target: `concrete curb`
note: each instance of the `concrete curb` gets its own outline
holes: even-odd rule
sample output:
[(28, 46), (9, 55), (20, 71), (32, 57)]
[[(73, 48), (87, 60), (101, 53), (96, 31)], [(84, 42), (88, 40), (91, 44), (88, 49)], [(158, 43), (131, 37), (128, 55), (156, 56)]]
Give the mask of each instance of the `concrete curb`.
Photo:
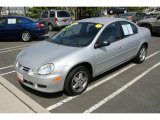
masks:
[(30, 109), (34, 112), (37, 113), (50, 113), (49, 111), (40, 105), (36, 102), (21, 91), (5, 79), (1, 76), (0, 77), (0, 82), (7, 90), (8, 88), (8, 92), (9, 91), (15, 96)]

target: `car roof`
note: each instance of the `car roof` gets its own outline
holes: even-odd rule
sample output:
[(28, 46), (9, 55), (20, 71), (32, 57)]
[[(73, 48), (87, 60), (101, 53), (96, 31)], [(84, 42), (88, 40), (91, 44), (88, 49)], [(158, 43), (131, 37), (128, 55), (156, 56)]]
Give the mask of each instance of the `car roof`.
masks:
[(76, 21), (79, 22), (86, 22), (97, 23), (104, 24), (104, 25), (112, 22), (121, 21), (126, 21), (124, 19), (118, 18), (104, 17), (97, 17), (93, 18), (89, 18)]

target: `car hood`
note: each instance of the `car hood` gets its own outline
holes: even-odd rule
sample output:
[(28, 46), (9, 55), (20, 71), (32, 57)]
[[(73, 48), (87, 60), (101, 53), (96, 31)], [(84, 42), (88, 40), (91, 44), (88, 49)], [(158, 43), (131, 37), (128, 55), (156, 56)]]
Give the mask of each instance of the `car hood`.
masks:
[(154, 22), (158, 19), (154, 18), (146, 18), (148, 19), (143, 19), (138, 22), (138, 23), (145, 22)]
[(72, 47), (60, 45), (45, 41), (41, 42), (40, 42), (32, 45), (28, 47), (21, 51), (17, 57), (17, 62), (22, 65), (26, 67), (31, 68), (36, 70), (40, 68), (43, 65), (49, 63), (54, 63), (54, 61), (55, 61), (73, 53), (77, 51), (82, 48), (74, 47)]

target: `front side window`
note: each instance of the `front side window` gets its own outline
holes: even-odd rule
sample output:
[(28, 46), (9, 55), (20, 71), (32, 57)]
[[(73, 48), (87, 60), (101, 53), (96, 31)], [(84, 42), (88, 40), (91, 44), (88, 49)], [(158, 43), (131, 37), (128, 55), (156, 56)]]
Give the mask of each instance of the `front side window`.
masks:
[(94, 38), (102, 27), (104, 26), (101, 24), (86, 22), (80, 22), (78, 23), (74, 23), (68, 26), (59, 32), (59, 33), (54, 36), (49, 40), (50, 42), (62, 45), (76, 47), (84, 47), (88, 45), (92, 42)]
[(121, 27), (123, 32), (124, 37), (130, 36), (135, 34), (138, 33), (138, 30), (136, 26), (131, 23), (125, 21), (121, 21), (120, 24)]
[(2, 25), (6, 23), (6, 22), (5, 18), (0, 18), (0, 25)]
[(107, 41), (111, 43), (118, 41), (120, 38), (121, 40), (121, 33), (119, 28), (117, 24), (118, 23), (113, 23), (109, 25), (108, 25), (104, 30), (98, 39), (98, 43), (99, 42)]

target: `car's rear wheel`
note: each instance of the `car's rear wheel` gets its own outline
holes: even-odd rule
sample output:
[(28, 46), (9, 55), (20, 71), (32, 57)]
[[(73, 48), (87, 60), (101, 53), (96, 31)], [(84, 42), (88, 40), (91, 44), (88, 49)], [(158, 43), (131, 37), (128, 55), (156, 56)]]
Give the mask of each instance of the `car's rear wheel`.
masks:
[(48, 30), (51, 31), (54, 29), (52, 24), (48, 24)]
[(135, 61), (136, 63), (140, 63), (144, 62), (147, 54), (147, 47), (144, 45), (142, 45), (138, 52), (137, 56), (135, 57)]
[(27, 42), (31, 40), (31, 36), (30, 32), (26, 31), (25, 31), (21, 33), (21, 40), (25, 42)]
[(74, 95), (78, 95), (84, 92), (86, 89), (88, 85), (89, 81), (91, 77), (90, 78), (90, 74), (87, 68), (83, 66), (79, 66), (77, 67), (72, 70), (71, 71), (68, 75), (65, 82), (64, 89), (67, 94), (72, 96)]

